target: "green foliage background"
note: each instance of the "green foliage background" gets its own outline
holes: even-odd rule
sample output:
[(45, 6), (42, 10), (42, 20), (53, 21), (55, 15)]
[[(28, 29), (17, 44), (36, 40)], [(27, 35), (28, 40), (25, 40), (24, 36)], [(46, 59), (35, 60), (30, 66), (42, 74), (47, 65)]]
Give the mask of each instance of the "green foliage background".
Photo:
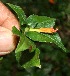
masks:
[(35, 14), (45, 16), (52, 17), (57, 19), (56, 22), (56, 26), (54, 26), (59, 28), (59, 31), (58, 32), (61, 38), (63, 43), (67, 49), (68, 51), (66, 53), (64, 52), (59, 48), (56, 45), (48, 43), (47, 44), (45, 43), (41, 43), (37, 42), (36, 44), (41, 51), (40, 56), (42, 68), (41, 69), (39, 68), (33, 67), (26, 70), (24, 68), (20, 67), (20, 64), (18, 67), (18, 64), (15, 58), (15, 55), (13, 51), (11, 54), (4, 56), (4, 59), (0, 61), (0, 76), (70, 76), (70, 40), (69, 38), (70, 34), (69, 27), (70, 29), (69, 18), (69, 12), (67, 12), (67, 8), (68, 10), (70, 7), (68, 7), (69, 3), (69, 1), (67, 0), (55, 0), (56, 4), (52, 5), (54, 4), (50, 4), (48, 0), (34, 0), (36, 1), (30, 0), (11, 0), (13, 1), (9, 0), (0, 0), (3, 1), (5, 3), (10, 3), (18, 5), (22, 7), (22, 8), (25, 12), (27, 16), (32, 15), (30, 14)]

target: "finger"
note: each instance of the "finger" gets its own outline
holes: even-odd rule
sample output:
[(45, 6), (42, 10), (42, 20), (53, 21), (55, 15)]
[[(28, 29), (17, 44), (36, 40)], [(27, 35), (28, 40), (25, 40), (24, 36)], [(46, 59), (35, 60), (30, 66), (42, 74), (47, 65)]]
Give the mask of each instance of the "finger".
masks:
[(13, 50), (15, 50), (13, 49), (17, 46), (15, 46), (14, 37), (11, 31), (8, 29), (0, 26), (0, 55), (3, 55), (9, 53)]
[(14, 17), (14, 13), (13, 15), (12, 13), (0, 0), (0, 25), (9, 29), (12, 30), (13, 25), (14, 26), (18, 29), (19, 29), (19, 23), (15, 16)]

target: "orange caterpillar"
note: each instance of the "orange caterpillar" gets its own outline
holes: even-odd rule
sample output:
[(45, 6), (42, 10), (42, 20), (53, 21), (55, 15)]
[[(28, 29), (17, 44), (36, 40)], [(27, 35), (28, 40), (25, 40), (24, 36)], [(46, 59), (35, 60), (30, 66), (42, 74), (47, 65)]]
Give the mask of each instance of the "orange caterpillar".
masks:
[(53, 33), (57, 32), (58, 29), (56, 28), (57, 29), (51, 28), (44, 28), (36, 29), (30, 28), (29, 32), (30, 31), (33, 31), (45, 33)]

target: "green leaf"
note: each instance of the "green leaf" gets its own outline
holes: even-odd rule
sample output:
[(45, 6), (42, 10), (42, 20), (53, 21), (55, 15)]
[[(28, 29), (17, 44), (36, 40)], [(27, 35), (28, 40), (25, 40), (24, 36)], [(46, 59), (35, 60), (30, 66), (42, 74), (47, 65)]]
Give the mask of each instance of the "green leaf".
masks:
[(15, 34), (19, 36), (21, 36), (21, 32), (14, 26), (13, 25), (12, 30), (13, 34)]
[(3, 58), (4, 57), (0, 57), (0, 62)]
[[(39, 54), (40, 54), (40, 52), (39, 49), (36, 49), (36, 47), (35, 44), (29, 39), (26, 36), (23, 36), (23, 35), (20, 37), (20, 42), (19, 42), (17, 47), (15, 51), (15, 56), (16, 56), (16, 59), (22, 67), (24, 67), (24, 68), (29, 68), (34, 66), (36, 66), (36, 67), (41, 67), (40, 63)], [(28, 48), (30, 51), (28, 55), (26, 51)], [(33, 56), (33, 52), (35, 52), (35, 53), (33, 57), (31, 57), (31, 52)], [(20, 60), (22, 59), (22, 61), (21, 61), (22, 65), (20, 64)], [(21, 55), (24, 53), (26, 55)], [(25, 58), (25, 56), (28, 58)], [(26, 61), (26, 64), (25, 61)], [(30, 47), (32, 47), (30, 48)], [(22, 52), (24, 52), (22, 53)], [(25, 53), (26, 52), (26, 54)], [(23, 58), (24, 57), (24, 58)]]
[(57, 33), (53, 34), (47, 34), (35, 32), (26, 32), (26, 36), (35, 41), (43, 42), (47, 42), (54, 43), (59, 47), (62, 48), (66, 53), (66, 49), (62, 43), (61, 39)]
[[(17, 61), (18, 59), (18, 62), (21, 55), (20, 51), (21, 52), (24, 51), (28, 49), (29, 49), (30, 52), (33, 52), (34, 51), (36, 47), (34, 43), (29, 39), (25, 36), (23, 34), (21, 37), (20, 35), (20, 40), (17, 47), (15, 51)], [(18, 56), (19, 56), (19, 57), (18, 58)]]
[(40, 16), (34, 15), (30, 15), (26, 20), (27, 24), (32, 28), (37, 27), (35, 28), (47, 27), (45, 28), (53, 27), (55, 24), (55, 20), (56, 19), (45, 16)]
[(12, 5), (14, 4), (7, 3), (17, 14), (17, 15), (21, 26), (22, 25), (25, 23), (26, 17), (26, 16), (23, 10), (20, 6)]
[(19, 42), (17, 47), (15, 53), (17, 53), (21, 51), (23, 51), (31, 47), (32, 47), (32, 51), (31, 49), (32, 52), (36, 47), (34, 43), (35, 42), (33, 42), (25, 36), (21, 36), (23, 37), (20, 37), (20, 42)]
[(22, 67), (27, 68), (25, 69), (35, 66), (41, 68), (39, 56), (40, 52), (41, 51), (37, 48), (35, 51), (35, 54), (31, 60), (22, 65)]
[[(57, 45), (58, 45), (58, 47), (62, 48), (65, 52), (66, 50), (64, 46), (61, 41), (61, 39), (57, 33), (51, 34), (49, 34), (45, 33), (47, 34), (35, 32), (26, 32), (26, 36), (35, 41), (43, 42), (47, 42), (54, 43)], [(26, 20), (28, 25), (32, 28), (39, 28), (43, 27), (46, 28), (50, 28), (54, 26), (55, 24), (55, 19), (53, 18), (48, 17), (44, 16), (42, 16), (32, 15), (28, 17), (27, 20)]]

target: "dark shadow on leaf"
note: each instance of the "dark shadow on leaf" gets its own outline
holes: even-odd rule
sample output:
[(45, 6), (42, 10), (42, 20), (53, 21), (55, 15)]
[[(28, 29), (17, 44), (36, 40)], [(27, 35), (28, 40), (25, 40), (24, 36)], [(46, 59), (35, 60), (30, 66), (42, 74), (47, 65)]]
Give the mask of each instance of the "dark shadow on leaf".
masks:
[(25, 50), (24, 53), (23, 51), (19, 62), (21, 66), (22, 65), (26, 63), (31, 60), (34, 56), (35, 55), (35, 51), (33, 52), (29, 52), (29, 50)]

